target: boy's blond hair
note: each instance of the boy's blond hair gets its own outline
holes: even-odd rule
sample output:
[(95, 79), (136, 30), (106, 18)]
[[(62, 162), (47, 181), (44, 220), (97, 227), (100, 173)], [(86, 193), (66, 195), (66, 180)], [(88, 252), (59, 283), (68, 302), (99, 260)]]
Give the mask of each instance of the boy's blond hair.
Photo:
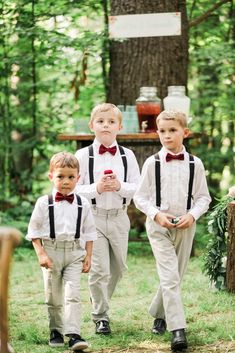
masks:
[(182, 111), (176, 110), (163, 110), (158, 116), (156, 120), (156, 123), (157, 125), (160, 120), (173, 120), (178, 122), (181, 126), (181, 127), (186, 128), (188, 123), (187, 120), (187, 116)]
[(75, 169), (75, 167), (78, 171), (79, 173), (79, 163), (77, 159), (72, 153), (66, 152), (60, 152), (53, 155), (50, 161), (50, 165), (49, 168), (50, 172), (52, 172), (57, 168), (62, 168), (66, 167)]
[(91, 123), (98, 114), (102, 112), (109, 112), (109, 111), (113, 113), (118, 119), (121, 125), (122, 121), (122, 114), (118, 107), (113, 104), (109, 103), (101, 103), (94, 107), (91, 113), (90, 122)]

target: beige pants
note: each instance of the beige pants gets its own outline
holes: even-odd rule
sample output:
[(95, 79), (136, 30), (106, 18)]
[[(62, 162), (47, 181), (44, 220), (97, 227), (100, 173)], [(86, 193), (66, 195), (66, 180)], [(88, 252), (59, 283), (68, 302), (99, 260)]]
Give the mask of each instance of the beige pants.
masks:
[(94, 243), (91, 270), (89, 276), (89, 284), (93, 310), (92, 311), (92, 318), (94, 322), (101, 320), (105, 320), (109, 321), (108, 311), (109, 309), (109, 303), (118, 281), (121, 279), (124, 270), (127, 268), (126, 263), (128, 243), (128, 237), (130, 226), (130, 222), (126, 210), (111, 210), (95, 209), (93, 213), (97, 231), (98, 238)]
[(49, 318), (49, 327), (51, 331), (55, 329), (64, 334), (72, 334), (70, 333), (80, 334), (81, 309), (80, 292), (80, 277), (82, 269), (82, 262), (87, 252), (79, 246), (79, 241), (75, 242), (71, 241), (66, 242), (49, 240), (43, 240), (43, 247), (53, 262), (53, 269), (48, 269), (42, 268), (44, 281), (44, 286)]
[(166, 320), (168, 330), (171, 331), (178, 329), (185, 328), (186, 324), (185, 316), (180, 291), (180, 284), (187, 267), (190, 256), (196, 226), (195, 223), (190, 228), (182, 230), (172, 229), (169, 230), (158, 225), (150, 219), (147, 219), (146, 224), (146, 228), (148, 236), (156, 261), (158, 274), (160, 281), (160, 285), (156, 294), (152, 301), (149, 310), (150, 314), (155, 318), (162, 318)]

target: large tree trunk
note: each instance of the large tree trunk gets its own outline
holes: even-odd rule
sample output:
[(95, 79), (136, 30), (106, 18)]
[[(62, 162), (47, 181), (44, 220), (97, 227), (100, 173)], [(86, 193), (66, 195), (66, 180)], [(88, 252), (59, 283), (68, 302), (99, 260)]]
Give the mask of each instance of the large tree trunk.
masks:
[(170, 12), (181, 12), (182, 28), (182, 34), (178, 36), (154, 37), (132, 38), (121, 41), (112, 40), (110, 43), (110, 69), (107, 101), (117, 104), (135, 104), (135, 100), (139, 95), (139, 88), (142, 86), (154, 86), (158, 88), (158, 95), (161, 99), (167, 95), (167, 86), (174, 85), (187, 85), (188, 47), (188, 21), (186, 11), (186, 1), (166, 0), (167, 1), (133, 0), (111, 0), (111, 15), (140, 14)]

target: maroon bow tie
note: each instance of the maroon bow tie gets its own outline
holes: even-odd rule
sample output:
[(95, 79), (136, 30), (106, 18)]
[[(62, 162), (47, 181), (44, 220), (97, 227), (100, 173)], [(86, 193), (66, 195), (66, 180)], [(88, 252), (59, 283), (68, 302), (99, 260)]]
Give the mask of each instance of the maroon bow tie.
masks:
[(169, 153), (167, 153), (166, 158), (166, 162), (168, 162), (174, 160), (184, 160), (184, 154), (173, 155)]
[(116, 151), (117, 151), (117, 147), (116, 146), (110, 147), (108, 147), (108, 148), (101, 144), (99, 148), (99, 154), (104, 154), (105, 152), (109, 152), (110, 154), (115, 155)]
[(62, 193), (57, 192), (55, 196), (55, 201), (58, 202), (65, 200), (69, 202), (70, 203), (72, 203), (74, 199), (74, 194), (66, 195), (60, 194)]

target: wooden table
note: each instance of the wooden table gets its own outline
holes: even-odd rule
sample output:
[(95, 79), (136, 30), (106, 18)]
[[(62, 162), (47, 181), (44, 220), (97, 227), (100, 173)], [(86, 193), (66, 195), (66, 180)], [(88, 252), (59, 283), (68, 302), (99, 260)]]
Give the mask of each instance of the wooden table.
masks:
[[(155, 153), (162, 147), (159, 140), (158, 134), (153, 132), (154, 133), (144, 133), (122, 134), (117, 134), (117, 140), (120, 145), (130, 148), (135, 154), (141, 168), (146, 158)], [(93, 142), (94, 138), (94, 134), (58, 134), (58, 140), (63, 141), (76, 141), (77, 145), (77, 149), (79, 149), (88, 146)], [(185, 141), (186, 147), (189, 148), (189, 140), (196, 138), (201, 136), (201, 134), (190, 133), (188, 138)]]

